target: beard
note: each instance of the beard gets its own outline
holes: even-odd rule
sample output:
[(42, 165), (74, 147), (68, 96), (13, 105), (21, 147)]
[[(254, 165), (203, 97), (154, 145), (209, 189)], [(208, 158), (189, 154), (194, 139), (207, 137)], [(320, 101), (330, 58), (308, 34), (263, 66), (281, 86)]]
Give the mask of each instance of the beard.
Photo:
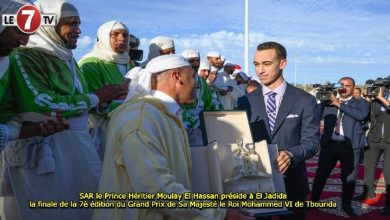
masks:
[(77, 47), (77, 45), (75, 44), (66, 44), (66, 46), (65, 44), (66, 48), (71, 49), (76, 49)]
[(75, 42), (75, 44), (68, 42), (70, 41), (65, 40), (64, 43), (65, 43), (65, 47), (68, 49), (76, 49), (77, 48), (77, 44)]
[(61, 36), (60, 38), (61, 38), (64, 43), (65, 47), (68, 49), (76, 49), (77, 47), (77, 41), (74, 43), (68, 40), (68, 38), (66, 37)]

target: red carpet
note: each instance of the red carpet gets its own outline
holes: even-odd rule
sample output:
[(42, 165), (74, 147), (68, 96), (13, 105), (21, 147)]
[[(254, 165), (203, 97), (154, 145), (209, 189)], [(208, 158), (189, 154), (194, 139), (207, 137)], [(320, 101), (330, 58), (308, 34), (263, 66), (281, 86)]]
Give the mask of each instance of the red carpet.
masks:
[[(377, 196), (376, 199), (364, 202), (364, 204), (358, 201), (353, 201), (353, 206), (359, 216), (353, 218), (346, 215), (341, 209), (341, 182), (339, 164), (334, 169), (329, 177), (321, 197), (321, 200), (331, 200), (337, 202), (338, 208), (312, 209), (308, 210), (307, 215), (307, 220), (325, 220), (332, 219), (339, 220), (348, 218), (360, 220), (366, 219), (375, 220), (389, 220), (390, 216), (383, 216), (379, 215), (379, 210), (383, 207), (384, 203), (384, 199), (385, 187), (382, 171), (383, 162), (379, 161), (377, 168), (377, 177), (378, 181), (376, 191)], [(318, 155), (307, 161), (307, 169), (309, 178), (310, 188), (312, 184), (314, 179), (315, 173), (317, 167)], [(363, 189), (363, 180), (364, 170), (363, 165), (359, 165), (359, 173), (357, 182), (355, 190), (355, 195), (359, 195)]]

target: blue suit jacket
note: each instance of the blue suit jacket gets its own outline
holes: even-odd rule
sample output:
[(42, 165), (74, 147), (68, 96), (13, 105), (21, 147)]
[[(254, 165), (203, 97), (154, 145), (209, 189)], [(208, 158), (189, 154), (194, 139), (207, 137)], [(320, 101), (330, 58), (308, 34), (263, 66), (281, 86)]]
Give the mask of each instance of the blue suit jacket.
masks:
[[(358, 99), (352, 98), (345, 104), (340, 104), (340, 111), (344, 113), (342, 120), (342, 125), (344, 133), (345, 140), (347, 145), (354, 149), (362, 148), (369, 145), (368, 144), (365, 136), (365, 132), (363, 126), (364, 120), (368, 117), (370, 110), (370, 105), (364, 98)], [(338, 111), (337, 107), (330, 106), (324, 107), (321, 104), (322, 117), (324, 120), (324, 131), (320, 142), (322, 147), (326, 147), (330, 142), (336, 124)]]
[(292, 200), (304, 199), (309, 191), (305, 160), (315, 155), (319, 148), (319, 127), (320, 125), (319, 112), (315, 97), (303, 91), (288, 84), (280, 106), (278, 112), (273, 132), (271, 133), (269, 127), (268, 118), (265, 107), (264, 98), (261, 87), (249, 94), (239, 99), (238, 104), (239, 109), (247, 110), (248, 116), (251, 124), (251, 128), (254, 141), (265, 140), (269, 143), (273, 144), (277, 144), (279, 150), (287, 149), (293, 154), (293, 163), (287, 171), (285, 176), (285, 184), (288, 198)]

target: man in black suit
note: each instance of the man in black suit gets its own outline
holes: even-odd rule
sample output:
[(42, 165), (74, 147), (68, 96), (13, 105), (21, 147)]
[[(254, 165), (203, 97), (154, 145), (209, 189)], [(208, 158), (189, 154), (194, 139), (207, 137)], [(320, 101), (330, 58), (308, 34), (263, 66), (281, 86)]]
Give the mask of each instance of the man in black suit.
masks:
[(312, 201), (318, 201), (321, 195), (327, 179), (338, 161), (340, 161), (341, 167), (342, 191), (342, 209), (350, 216), (357, 216), (351, 205), (351, 202), (355, 187), (355, 183), (358, 172), (357, 168), (362, 149), (367, 145), (367, 141), (365, 137), (365, 132), (362, 125), (369, 114), (370, 108), (369, 103), (364, 99), (356, 99), (352, 96), (355, 85), (355, 81), (349, 77), (342, 77), (339, 81), (344, 87), (339, 90), (340, 98), (336, 98), (333, 93), (330, 98), (330, 106), (321, 105), (322, 118), (324, 119), (324, 131), (320, 141), (321, 149), (316, 174), (313, 185), (312, 193)]
[(385, 207), (379, 213), (383, 215), (390, 215), (390, 144), (390, 95), (388, 91), (386, 94), (381, 86), (379, 93), (371, 102), (371, 117), (370, 115), (371, 126), (367, 137), (369, 145), (369, 149), (364, 152), (364, 163), (365, 167), (364, 172), (364, 191), (362, 196), (359, 197), (362, 199), (371, 198), (375, 197), (375, 172), (377, 163), (382, 153), (384, 161), (383, 171), (386, 185), (386, 196)]
[[(284, 178), (287, 196), (288, 200), (297, 201), (304, 201), (309, 191), (305, 160), (313, 156), (318, 151), (319, 143), (319, 116), (315, 98), (309, 94), (288, 84), (283, 77), (283, 70), (287, 63), (287, 58), (286, 50), (281, 44), (274, 42), (268, 42), (258, 45), (254, 60), (255, 70), (263, 86), (241, 98), (237, 108), (247, 110), (251, 125), (252, 134), (255, 141), (266, 139), (269, 144), (277, 144), (279, 151), (279, 156), (275, 162), (281, 173), (286, 174)], [(280, 219), (305, 219), (306, 212), (306, 208), (292, 208), (293, 214), (286, 216), (280, 216)]]

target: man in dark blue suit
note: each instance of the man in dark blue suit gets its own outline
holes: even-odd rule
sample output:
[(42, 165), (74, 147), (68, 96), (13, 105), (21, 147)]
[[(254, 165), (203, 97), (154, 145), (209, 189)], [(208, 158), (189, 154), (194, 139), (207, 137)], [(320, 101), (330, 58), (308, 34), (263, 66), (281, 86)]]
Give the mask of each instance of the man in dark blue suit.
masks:
[[(390, 159), (390, 93), (385, 91), (384, 87), (379, 87), (379, 95), (367, 99), (371, 102), (370, 129), (367, 136), (369, 147), (364, 153), (364, 193), (358, 197), (363, 200), (366, 199), (375, 198), (375, 181), (376, 167), (379, 159), (382, 155), (384, 164), (383, 171), (386, 187), (385, 207), (380, 212), (381, 215), (390, 215), (390, 165), (389, 167)], [(390, 86), (386, 90), (390, 90)]]
[(351, 201), (353, 196), (358, 171), (357, 169), (361, 152), (364, 147), (368, 145), (365, 135), (365, 132), (362, 125), (369, 114), (370, 106), (368, 102), (364, 99), (356, 99), (352, 96), (355, 85), (355, 81), (349, 77), (342, 77), (339, 81), (343, 86), (342, 90), (339, 90), (340, 98), (336, 98), (333, 93), (330, 98), (330, 106), (321, 105), (322, 117), (324, 120), (324, 132), (320, 139), (321, 151), (319, 157), (318, 165), (312, 191), (312, 201), (318, 201), (321, 195), (327, 179), (338, 161), (340, 161), (341, 167), (342, 191), (342, 209), (350, 216), (357, 216), (351, 205)]
[[(274, 42), (268, 42), (258, 45), (254, 60), (255, 70), (263, 86), (241, 98), (238, 103), (238, 108), (247, 110), (250, 121), (252, 133), (255, 141), (262, 140), (266, 140), (270, 144), (277, 144), (279, 151), (279, 156), (275, 162), (280, 172), (286, 175), (284, 179), (288, 200), (297, 201), (304, 201), (309, 191), (305, 160), (313, 156), (318, 151), (319, 145), (319, 127), (320, 123), (318, 109), (315, 98), (311, 95), (299, 89), (292, 86), (285, 81), (283, 77), (283, 70), (287, 63), (287, 55), (286, 50), (281, 44)], [(280, 219), (305, 219), (306, 209), (302, 208), (292, 208), (293, 214), (286, 216), (280, 216)]]

